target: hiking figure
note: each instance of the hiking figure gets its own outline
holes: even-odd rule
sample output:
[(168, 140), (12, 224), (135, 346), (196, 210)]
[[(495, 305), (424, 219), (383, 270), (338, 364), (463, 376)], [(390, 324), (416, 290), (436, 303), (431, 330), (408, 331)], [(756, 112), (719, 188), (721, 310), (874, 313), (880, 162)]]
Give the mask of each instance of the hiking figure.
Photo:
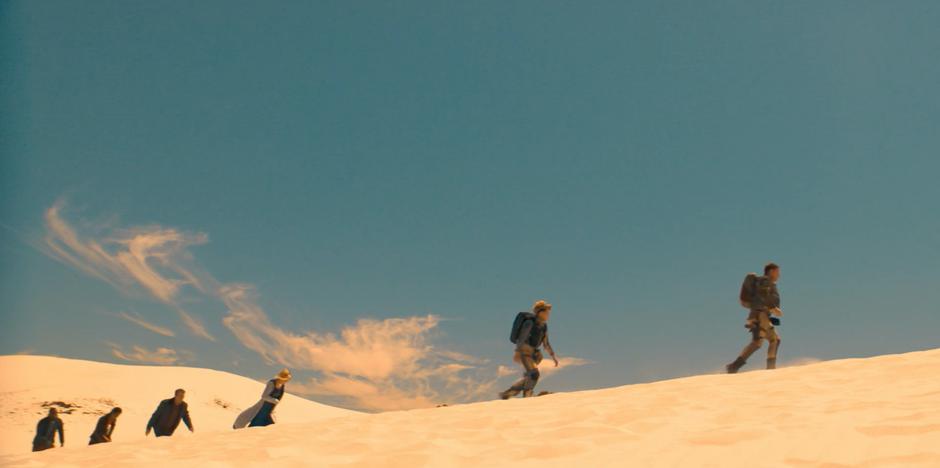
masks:
[(286, 383), (291, 380), (292, 376), (289, 370), (285, 368), (278, 373), (274, 378), (268, 381), (262, 394), (261, 399), (257, 403), (240, 414), (233, 425), (234, 430), (246, 427), (267, 426), (275, 423), (274, 410), (284, 395)]
[(738, 358), (726, 366), (727, 373), (736, 373), (746, 362), (749, 357), (761, 347), (763, 340), (768, 340), (767, 369), (775, 369), (777, 354), (781, 341), (779, 335), (775, 329), (775, 325), (779, 325), (779, 319), (783, 314), (780, 308), (780, 299), (776, 284), (780, 276), (780, 267), (772, 262), (764, 266), (764, 276), (758, 276), (754, 273), (748, 274), (743, 283), (740, 295), (741, 305), (750, 310), (745, 326), (750, 332), (752, 336), (751, 342), (745, 346)]
[(510, 339), (516, 346), (513, 362), (520, 363), (524, 369), (523, 378), (515, 383), (508, 389), (500, 394), (501, 399), (508, 399), (522, 392), (524, 397), (531, 397), (540, 375), (538, 366), (544, 357), (538, 348), (543, 347), (548, 351), (557, 367), (558, 361), (548, 339), (548, 330), (547, 323), (549, 319), (552, 305), (540, 299), (533, 306), (532, 312), (520, 312), (515, 319)]
[(184, 401), (185, 394), (185, 390), (181, 389), (177, 389), (173, 398), (162, 400), (153, 414), (148, 423), (146, 428), (145, 435), (149, 435), (152, 428), (156, 437), (167, 436), (171, 436), (178, 426), (181, 420), (185, 423), (190, 432), (195, 432), (188, 411), (188, 404)]
[(58, 433), (60, 446), (64, 446), (64, 426), (62, 421), (58, 416), (57, 409), (53, 407), (49, 409), (48, 415), (40, 420), (37, 425), (36, 432), (33, 442), (33, 452), (49, 449), (54, 447), (54, 441), (56, 433)]
[(112, 442), (111, 437), (115, 428), (117, 418), (122, 413), (122, 409), (118, 407), (112, 409), (109, 413), (100, 417), (93, 432), (90, 437), (89, 445)]

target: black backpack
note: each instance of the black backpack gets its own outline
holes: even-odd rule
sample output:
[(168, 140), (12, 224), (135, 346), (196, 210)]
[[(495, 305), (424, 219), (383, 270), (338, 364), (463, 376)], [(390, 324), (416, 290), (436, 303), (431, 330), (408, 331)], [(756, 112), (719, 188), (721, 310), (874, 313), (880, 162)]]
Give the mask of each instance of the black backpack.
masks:
[(510, 340), (513, 344), (517, 344), (519, 336), (520, 331), (524, 323), (529, 320), (535, 320), (536, 317), (534, 313), (530, 312), (519, 312), (516, 316), (513, 323), (510, 336)]
[(743, 281), (739, 295), (739, 299), (742, 307), (750, 309), (753, 303), (757, 293), (757, 283), (759, 278), (756, 273), (748, 273)]

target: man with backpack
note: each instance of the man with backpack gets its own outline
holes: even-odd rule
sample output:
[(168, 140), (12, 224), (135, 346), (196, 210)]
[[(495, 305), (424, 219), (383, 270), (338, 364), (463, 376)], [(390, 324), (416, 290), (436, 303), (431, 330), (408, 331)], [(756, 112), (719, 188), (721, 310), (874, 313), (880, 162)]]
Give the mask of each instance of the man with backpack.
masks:
[(548, 339), (547, 322), (550, 316), (552, 305), (540, 299), (533, 306), (532, 312), (521, 312), (516, 316), (511, 333), (510, 339), (516, 346), (514, 361), (520, 363), (524, 369), (523, 378), (515, 383), (508, 389), (500, 394), (501, 399), (508, 399), (522, 392), (524, 397), (532, 396), (534, 388), (540, 376), (538, 365), (543, 358), (540, 347), (544, 347), (549, 353), (557, 367), (558, 361)]
[(750, 311), (745, 327), (749, 330), (752, 336), (751, 342), (742, 350), (738, 358), (726, 366), (727, 372), (732, 374), (737, 372), (746, 362), (749, 357), (761, 347), (763, 340), (768, 340), (767, 369), (775, 369), (777, 353), (781, 340), (774, 327), (780, 323), (778, 317), (783, 316), (780, 307), (780, 299), (776, 284), (780, 275), (780, 267), (772, 262), (764, 266), (764, 276), (758, 276), (754, 273), (748, 274), (743, 283), (739, 297), (742, 305)]

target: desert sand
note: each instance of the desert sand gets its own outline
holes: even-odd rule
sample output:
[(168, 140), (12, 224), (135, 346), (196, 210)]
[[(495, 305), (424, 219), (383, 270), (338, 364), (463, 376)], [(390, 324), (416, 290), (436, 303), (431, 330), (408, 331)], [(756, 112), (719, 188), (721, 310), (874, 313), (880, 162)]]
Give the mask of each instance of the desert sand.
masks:
[[(23, 452), (5, 451), (0, 460), (2, 466), (282, 466), (478, 466), (599, 467), (603, 466), (760, 467), (886, 467), (909, 466), (940, 467), (940, 349), (870, 358), (830, 361), (769, 371), (755, 371), (732, 375), (707, 375), (607, 389), (547, 395), (543, 397), (376, 414), (349, 413), (296, 398), (285, 400), (278, 411), (283, 417), (276, 426), (235, 431), (209, 427), (210, 394), (224, 392), (208, 384), (222, 372), (201, 378), (210, 387), (193, 387), (191, 399), (199, 405), (192, 410), (199, 432), (156, 440), (131, 436), (143, 432), (143, 419), (123, 421), (112, 444), (85, 447), (88, 424), (72, 425), (66, 448), (28, 454), (28, 437), (4, 430), (4, 445)], [(6, 357), (1, 360), (3, 414), (9, 422), (9, 411), (27, 401), (23, 393), (54, 399), (54, 388), (31, 388), (27, 378), (16, 392), (7, 379), (13, 367), (22, 368), (24, 358), (60, 369), (82, 361), (38, 361), (45, 358)], [(250, 384), (225, 396), (245, 406), (257, 397)], [(147, 403), (168, 393), (128, 379), (123, 385), (148, 392)], [(78, 372), (55, 384), (64, 389), (66, 380), (76, 379), (85, 387), (96, 375)], [(190, 380), (212, 371), (161, 367), (163, 373), (192, 372)], [(104, 397), (113, 394), (116, 388), (104, 385), (86, 394)], [(135, 410), (149, 414), (150, 405)]]
[[(115, 430), (115, 440), (129, 442), (144, 439), (146, 424), (160, 400), (172, 397), (176, 388), (183, 387), (187, 392), (186, 398), (196, 431), (193, 435), (181, 423), (174, 436), (180, 439), (218, 431), (232, 432), (232, 422), (241, 411), (257, 402), (263, 389), (263, 383), (234, 374), (207, 369), (170, 366), (145, 366), (121, 365), (43, 356), (0, 356), (0, 412), (3, 416), (3, 423), (0, 427), (0, 456), (30, 449), (37, 421), (47, 414), (48, 403), (54, 403), (65, 426), (67, 448), (84, 448), (98, 418), (116, 405), (123, 409)], [(288, 394), (282, 402), (292, 410), (277, 413), (278, 422), (309, 422), (338, 415), (357, 414), (348, 410), (327, 406)], [(152, 433), (148, 441), (155, 440)]]

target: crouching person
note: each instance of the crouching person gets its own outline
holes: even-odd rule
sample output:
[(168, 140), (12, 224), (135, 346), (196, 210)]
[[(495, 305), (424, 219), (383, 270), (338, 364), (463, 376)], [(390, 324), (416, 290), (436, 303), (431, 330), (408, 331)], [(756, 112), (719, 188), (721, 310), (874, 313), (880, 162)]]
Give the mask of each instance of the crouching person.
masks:
[(180, 422), (182, 420), (190, 431), (194, 432), (193, 425), (188, 412), (188, 404), (184, 401), (185, 393), (185, 389), (177, 389), (173, 398), (162, 400), (150, 419), (146, 428), (145, 435), (149, 435), (152, 429), (156, 437), (170, 436), (174, 433)]
[(58, 416), (56, 408), (50, 408), (47, 416), (40, 420), (37, 426), (36, 434), (33, 441), (33, 451), (40, 451), (49, 449), (54, 447), (56, 432), (59, 436), (60, 446), (64, 446), (64, 426), (62, 421)]
[(109, 413), (100, 417), (93, 432), (90, 437), (89, 445), (92, 445), (102, 443), (110, 443), (113, 432), (115, 428), (117, 419), (122, 412), (121, 408), (117, 407), (112, 409)]

